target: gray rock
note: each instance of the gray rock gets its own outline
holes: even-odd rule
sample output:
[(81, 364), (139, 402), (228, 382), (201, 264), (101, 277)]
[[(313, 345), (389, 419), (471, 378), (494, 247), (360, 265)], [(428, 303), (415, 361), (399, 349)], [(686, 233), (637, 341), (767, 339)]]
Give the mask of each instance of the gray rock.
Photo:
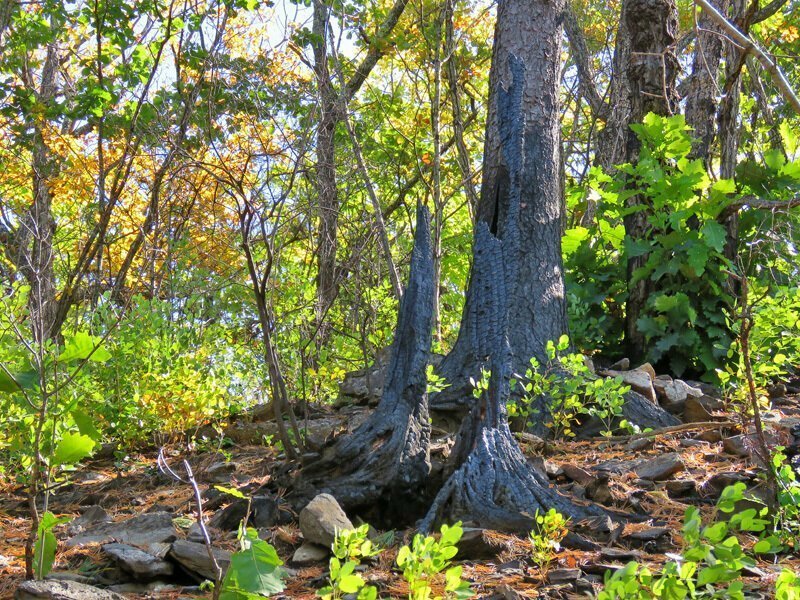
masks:
[(650, 527), (644, 529), (638, 530), (622, 536), (628, 539), (645, 542), (648, 541), (654, 541), (666, 535), (670, 532), (670, 528), (658, 527)]
[(305, 540), (327, 547), (330, 547), (334, 540), (337, 531), (347, 529), (354, 529), (353, 525), (334, 497), (329, 494), (319, 494), (299, 514), (299, 525)]
[(124, 600), (124, 597), (116, 593), (73, 581), (51, 580), (27, 581), (19, 586), (14, 596), (15, 600), (39, 600), (43, 599), (52, 600)]
[(626, 371), (630, 369), (630, 360), (627, 358), (623, 358), (612, 364), (609, 368), (609, 370)]
[(388, 347), (378, 352), (374, 363), (367, 368), (347, 373), (339, 386), (340, 402), (345, 403), (374, 403), (380, 400), (390, 356), (390, 348)]
[(69, 536), (75, 536), (81, 533), (89, 527), (102, 523), (109, 523), (113, 521), (104, 508), (98, 505), (91, 505), (85, 509), (83, 513), (68, 524), (66, 529)]
[(173, 524), (171, 514), (164, 512), (142, 514), (121, 522), (111, 523), (105, 523), (88, 528), (81, 534), (66, 541), (67, 548), (87, 544), (116, 542), (138, 546), (143, 546), (156, 543), (174, 541), (177, 537), (177, 532)]
[[(761, 446), (757, 433), (752, 432), (747, 434), (742, 434), (726, 437), (723, 441), (723, 449), (727, 452), (734, 455), (743, 457), (750, 456), (757, 459)], [(776, 434), (768, 430), (764, 432), (764, 439), (768, 448), (778, 444), (780, 441)]]
[(210, 482), (219, 483), (230, 483), (230, 478), (237, 468), (236, 464), (232, 462), (218, 462), (209, 466), (204, 473), (204, 479)]
[(684, 407), (684, 421), (688, 423), (711, 421), (713, 417), (712, 413), (723, 410), (724, 406), (723, 402), (719, 399), (705, 394), (699, 397), (690, 396), (686, 399)]
[(154, 581), (147, 583), (126, 583), (109, 586), (109, 590), (120, 593), (131, 594), (145, 594), (153, 592), (188, 591), (186, 587), (163, 581)]
[(685, 467), (679, 454), (672, 452), (651, 459), (639, 465), (635, 468), (635, 472), (639, 478), (655, 481), (666, 479), (678, 472), (682, 471)]
[(626, 449), (630, 451), (637, 451), (641, 450), (648, 449), (654, 446), (654, 442), (653, 438), (644, 437), (642, 438), (635, 439), (626, 444)]
[(578, 568), (562, 568), (550, 570), (547, 574), (547, 579), (548, 583), (556, 585), (559, 584), (563, 584), (573, 582), (580, 578), (581, 574), (581, 570)]
[(117, 543), (103, 545), (102, 550), (111, 557), (122, 569), (141, 581), (148, 581), (159, 577), (172, 575), (174, 568), (173, 564), (132, 546)]
[[(188, 572), (199, 579), (207, 579), (213, 581), (216, 576), (214, 567), (205, 544), (190, 542), (186, 540), (176, 540), (172, 545), (170, 556)], [(224, 575), (229, 565), (231, 553), (225, 550), (213, 548), (212, 553)]]
[(638, 392), (654, 403), (656, 403), (656, 395), (653, 386), (653, 378), (649, 370), (643, 368), (643, 366), (633, 370), (625, 371), (607, 370), (604, 374), (610, 377), (620, 377), (625, 384), (630, 386), (634, 391)]
[(665, 488), (669, 496), (673, 498), (681, 498), (690, 495), (696, 491), (696, 483), (692, 480), (674, 480), (666, 482)]
[(680, 414), (684, 412), (685, 408), (685, 404), (688, 397), (701, 397), (703, 394), (699, 388), (692, 387), (682, 380), (669, 380), (665, 379), (661, 376), (654, 381), (654, 386), (660, 405), (666, 410), (674, 414)]
[(291, 562), (296, 565), (300, 566), (304, 566), (325, 561), (328, 558), (329, 552), (328, 548), (306, 541), (299, 547), (295, 551), (292, 557)]

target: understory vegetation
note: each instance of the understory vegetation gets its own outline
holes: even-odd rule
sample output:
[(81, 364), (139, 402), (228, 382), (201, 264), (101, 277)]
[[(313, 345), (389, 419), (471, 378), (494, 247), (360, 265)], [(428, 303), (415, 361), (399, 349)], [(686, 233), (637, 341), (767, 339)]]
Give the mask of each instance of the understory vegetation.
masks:
[[(800, 10), (796, 1), (648, 0), (329, 0), (141, 0), (0, 0), (0, 498), (0, 561), (0, 579), (41, 581), (66, 572), (101, 587), (158, 582), (222, 600), (252, 599), (291, 593), (293, 576), (303, 580), (302, 593), (327, 600), (466, 599), (503, 584), (502, 597), (523, 597), (502, 579), (535, 584), (539, 596), (593, 595), (600, 600), (769, 597), (800, 600), (800, 81)], [(142, 577), (120, 566), (125, 582), (104, 579), (92, 556), (64, 545), (96, 524), (79, 521), (86, 506), (103, 505), (128, 479), (154, 486), (130, 494), (127, 517), (160, 485), (183, 497), (167, 517), (175, 531), (162, 549), (132, 543), (164, 572)], [(331, 496), (344, 516), (313, 544), (300, 530), (301, 512), (319, 496)], [(204, 552), (202, 569), (180, 562), (176, 539), (190, 541)], [(237, 460), (256, 451), (264, 469), (240, 475)], [(85, 495), (81, 491), (106, 473), (116, 482)], [(300, 547), (312, 553), (308, 563), (293, 559)]]

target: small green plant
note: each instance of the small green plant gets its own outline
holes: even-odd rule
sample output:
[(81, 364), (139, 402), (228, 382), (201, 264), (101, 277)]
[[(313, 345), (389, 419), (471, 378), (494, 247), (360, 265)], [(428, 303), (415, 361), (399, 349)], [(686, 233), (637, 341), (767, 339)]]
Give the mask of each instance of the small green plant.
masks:
[[(687, 598), (728, 598), (736, 600), (744, 600), (743, 583), (741, 579), (742, 569), (755, 566), (755, 560), (746, 554), (734, 532), (761, 533), (761, 538), (752, 549), (755, 553), (775, 547), (776, 540), (768, 532), (770, 521), (766, 517), (767, 509), (748, 508), (732, 514), (728, 522), (719, 521), (704, 527), (698, 509), (690, 506), (685, 513), (683, 529), (684, 546), (681, 555), (665, 565), (660, 575), (656, 577), (646, 568), (632, 562), (618, 572), (606, 574), (604, 588), (598, 596), (598, 600), (661, 598), (676, 600)], [(717, 504), (718, 510), (724, 513), (733, 513), (738, 502), (744, 498), (745, 485), (740, 483), (724, 489)], [(790, 584), (790, 576), (785, 576), (786, 585)]]
[(282, 562), (273, 547), (265, 541), (260, 539), (256, 530), (252, 528), (247, 528), (243, 522), (239, 529), (239, 538), (240, 550), (231, 555), (230, 564), (221, 585), (220, 600), (250, 600), (279, 593), (284, 590)]
[(541, 575), (545, 575), (554, 556), (561, 548), (560, 544), (568, 532), (569, 519), (565, 517), (552, 507), (545, 514), (540, 514), (537, 508), (535, 515), (535, 525), (529, 536), (531, 547), (531, 557), (534, 563), (539, 568)]
[(357, 594), (358, 600), (374, 600), (377, 596), (377, 587), (367, 585), (362, 576), (354, 571), (362, 559), (378, 555), (383, 550), (368, 539), (369, 525), (364, 524), (353, 530), (339, 530), (331, 547), (333, 553), (329, 565), (329, 585), (319, 590), (316, 594), (324, 600), (338, 600), (346, 594)]
[[(403, 575), (410, 587), (409, 600), (431, 600), (471, 598), (474, 594), (468, 583), (462, 580), (462, 566), (449, 567), (450, 561), (457, 553), (457, 544), (464, 533), (460, 521), (452, 526), (442, 525), (438, 541), (432, 536), (415, 535), (410, 546), (404, 545), (397, 554), (397, 565), (403, 569)], [(444, 571), (444, 596), (435, 596), (433, 590), (434, 578)]]
[(783, 569), (776, 581), (775, 592), (775, 600), (800, 600), (800, 577), (793, 571), (789, 569)]
[[(548, 365), (542, 366), (536, 358), (531, 358), (530, 365), (522, 379), (523, 395), (519, 397), (511, 396), (507, 408), (510, 417), (520, 416), (526, 419), (526, 425), (531, 426), (530, 418), (540, 412), (533, 404), (537, 398), (545, 397), (549, 399), (546, 424), (555, 438), (575, 436), (573, 429), (582, 415), (596, 416), (604, 426), (602, 434), (609, 436), (613, 433), (614, 422), (621, 418), (625, 395), (631, 388), (623, 383), (621, 378), (598, 378), (590, 370), (581, 354), (568, 352), (570, 341), (567, 335), (562, 335), (556, 343), (549, 341), (546, 346)], [(620, 419), (620, 428), (631, 429), (627, 421)]]
[(37, 579), (43, 579), (51, 570), (55, 560), (55, 554), (57, 547), (57, 541), (53, 532), (54, 528), (71, 520), (69, 517), (57, 517), (47, 510), (41, 517), (39, 521), (36, 541), (34, 547), (34, 574)]
[(432, 394), (440, 392), (449, 387), (450, 385), (445, 378), (437, 374), (433, 365), (429, 364), (426, 368), (427, 386), (427, 393)]

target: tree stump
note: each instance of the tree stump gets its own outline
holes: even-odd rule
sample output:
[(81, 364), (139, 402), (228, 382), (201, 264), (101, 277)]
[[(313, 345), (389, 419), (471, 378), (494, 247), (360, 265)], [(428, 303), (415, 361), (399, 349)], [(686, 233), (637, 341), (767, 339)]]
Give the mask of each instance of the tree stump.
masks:
[(426, 369), (428, 364), (432, 333), (433, 297), (433, 264), (430, 237), (430, 217), (426, 208), (419, 206), (417, 210), (417, 223), (408, 284), (400, 302), (398, 321), (382, 398), (374, 413), (354, 432), (337, 439), (325, 449), (319, 459), (303, 467), (295, 482), (295, 492), (303, 502), (315, 494), (325, 492), (333, 495), (345, 510), (375, 509), (371, 516), (375, 524), (387, 522), (397, 525), (422, 514), (427, 506), (420, 492), (430, 471), (430, 424), (428, 406)]

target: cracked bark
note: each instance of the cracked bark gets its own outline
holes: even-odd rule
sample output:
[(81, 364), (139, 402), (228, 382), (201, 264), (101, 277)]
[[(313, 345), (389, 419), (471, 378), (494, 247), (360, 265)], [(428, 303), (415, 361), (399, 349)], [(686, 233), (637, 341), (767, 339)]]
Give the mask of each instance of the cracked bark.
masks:
[[(524, 373), (532, 356), (543, 364), (547, 363), (545, 345), (568, 331), (560, 244), (562, 211), (559, 163), (560, 152), (558, 98), (561, 34), (559, 22), (564, 2), (510, 0), (500, 5), (495, 35), (495, 50), (490, 77), (490, 92), (482, 184), (473, 249), (473, 260), (458, 340), (437, 371), (451, 386), (432, 397), (432, 408), (440, 413), (464, 413), (474, 402), (469, 378), (479, 378), (481, 367), (488, 364), (499, 315), (494, 310), (494, 279), (499, 275), (487, 237), (479, 235), (483, 227), (504, 245), (504, 262), (513, 265), (514, 277), (509, 281), (503, 301), (507, 310), (511, 373)], [(626, 418), (646, 428), (673, 425), (675, 419), (637, 394), (626, 395)]]
[(433, 264), (430, 231), (430, 216), (426, 208), (418, 206), (415, 239), (408, 284), (400, 302), (398, 318), (383, 395), (375, 412), (354, 432), (339, 438), (324, 450), (320, 458), (304, 466), (294, 484), (294, 489), (300, 505), (317, 493), (327, 492), (334, 496), (346, 510), (368, 509), (374, 511), (370, 516), (371, 522), (397, 525), (419, 517), (427, 507), (422, 489), (430, 471), (430, 425), (428, 407), (426, 369), (431, 345), (433, 305)]

